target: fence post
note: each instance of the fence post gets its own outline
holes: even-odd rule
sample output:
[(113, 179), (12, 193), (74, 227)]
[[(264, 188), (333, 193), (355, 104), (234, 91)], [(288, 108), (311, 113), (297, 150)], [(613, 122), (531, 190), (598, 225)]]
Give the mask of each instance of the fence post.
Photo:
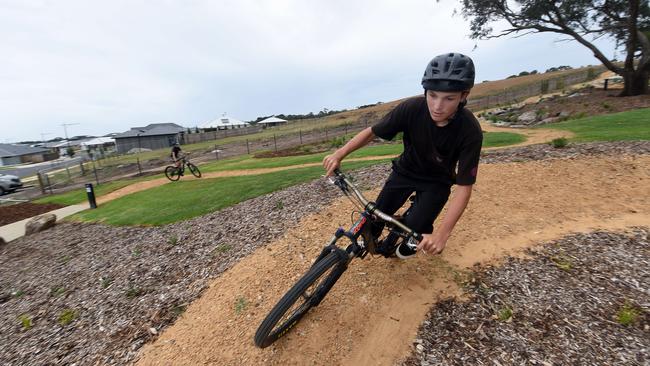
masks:
[(83, 162), (84, 161), (80, 162), (80, 165), (81, 175), (84, 176), (86, 172), (85, 171), (83, 163)]
[(300, 145), (304, 144), (303, 143), (302, 136), (302, 132), (300, 128), (299, 133), (300, 141)]
[(216, 157), (216, 160), (220, 159), (219, 158), (217, 145), (215, 143), (214, 149)]
[(92, 161), (93, 170), (97, 185), (99, 186), (99, 182), (97, 172), (94, 161)]
[(274, 146), (276, 153), (277, 151), (277, 145), (276, 134), (273, 134)]
[(142, 175), (141, 165), (140, 164), (139, 157), (137, 157), (137, 163), (138, 167), (139, 175)]
[(41, 190), (41, 191), (44, 195), (46, 193), (44, 180), (43, 179), (42, 174), (41, 172), (37, 172), (37, 175), (39, 183)]
[(249, 140), (247, 138), (246, 140), (246, 144), (247, 154), (250, 154)]
[(49, 177), (46, 172), (45, 175), (45, 177), (46, 183), (49, 189), (51, 195), (52, 193), (53, 195), (52, 186), (50, 182)]

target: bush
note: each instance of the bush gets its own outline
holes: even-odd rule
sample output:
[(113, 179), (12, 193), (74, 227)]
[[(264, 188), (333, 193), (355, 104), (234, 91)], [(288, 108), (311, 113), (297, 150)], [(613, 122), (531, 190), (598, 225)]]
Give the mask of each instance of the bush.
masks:
[(567, 146), (568, 144), (568, 140), (565, 138), (556, 138), (551, 141), (551, 145), (555, 148), (562, 148)]

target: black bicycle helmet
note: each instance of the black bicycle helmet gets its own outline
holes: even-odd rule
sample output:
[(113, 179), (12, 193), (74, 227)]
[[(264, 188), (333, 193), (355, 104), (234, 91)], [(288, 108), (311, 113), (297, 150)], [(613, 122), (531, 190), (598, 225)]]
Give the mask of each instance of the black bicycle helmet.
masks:
[(429, 90), (449, 92), (456, 91), (465, 91), (470, 89), (474, 86), (475, 70), (473, 62), (469, 57), (459, 53), (447, 53), (449, 54), (440, 55), (433, 58), (426, 68), (422, 80), (422, 85), (425, 90)]

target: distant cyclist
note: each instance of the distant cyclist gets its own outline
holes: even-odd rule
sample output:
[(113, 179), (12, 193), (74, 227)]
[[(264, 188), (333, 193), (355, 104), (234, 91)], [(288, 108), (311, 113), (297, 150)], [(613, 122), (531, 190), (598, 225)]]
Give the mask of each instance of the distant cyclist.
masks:
[[(475, 72), (473, 61), (467, 56), (457, 53), (449, 53), (434, 57), (427, 65), (421, 83), (424, 89), (424, 95), (406, 100), (393, 109), (376, 124), (362, 131), (342, 147), (324, 158), (323, 165), (329, 177), (347, 155), (367, 144), (377, 136), (391, 141), (398, 133), (403, 132), (404, 151), (393, 163), (392, 171), (377, 199), (377, 208), (388, 214), (394, 214), (406, 201), (412, 193), (416, 194), (412, 209), (403, 222), (417, 232), (423, 233), (423, 238), (416, 248), (426, 253), (438, 254), (443, 251), (455, 225), (467, 207), (476, 178), (482, 142), (482, 130), (474, 115), (465, 107), (469, 93), (474, 84)], [(376, 251), (388, 257), (394, 254), (403, 259), (416, 255), (415, 246), (396, 242), (398, 238), (394, 236), (385, 239)], [(446, 214), (438, 228), (433, 232), (433, 223), (447, 202), (452, 184), (458, 184)], [(377, 227), (375, 233), (380, 234), (382, 227)]]
[(175, 142), (171, 150), (171, 157), (175, 165), (179, 170), (180, 171), (180, 175), (183, 175), (182, 170), (182, 164), (183, 164), (182, 160), (183, 156), (182, 154), (182, 150), (179, 143)]

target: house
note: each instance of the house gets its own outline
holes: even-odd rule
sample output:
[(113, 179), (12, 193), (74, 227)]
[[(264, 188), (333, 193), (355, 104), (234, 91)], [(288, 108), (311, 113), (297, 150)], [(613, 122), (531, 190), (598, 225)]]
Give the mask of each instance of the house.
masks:
[(273, 116), (265, 119), (261, 121), (257, 122), (257, 124), (263, 126), (263, 128), (285, 124), (289, 121), (282, 119)]
[(0, 166), (21, 164), (26, 163), (35, 163), (57, 159), (59, 154), (53, 153), (48, 149), (39, 147), (32, 147), (23, 145), (11, 144), (0, 144)]
[(136, 151), (140, 151), (144, 149), (151, 150), (167, 148), (173, 145), (174, 142), (183, 143), (184, 128), (174, 123), (158, 123), (154, 124), (150, 124), (144, 127), (134, 127), (127, 131), (114, 136), (117, 152), (121, 154)]
[(116, 148), (115, 139), (110, 137), (98, 137), (93, 139), (85, 141), (81, 143), (81, 150), (85, 151), (88, 155), (97, 157), (98, 158), (104, 157), (106, 153), (110, 152), (115, 151)]
[(231, 117), (227, 117), (225, 113), (221, 117), (208, 122), (200, 127), (205, 130), (208, 129), (214, 129), (223, 130), (228, 129), (243, 128), (249, 126), (249, 124), (240, 120)]
[(61, 156), (68, 156), (68, 149), (73, 149), (73, 155), (77, 151), (81, 149), (81, 145), (85, 140), (63, 140), (53, 143), (48, 143), (43, 146), (57, 152)]

